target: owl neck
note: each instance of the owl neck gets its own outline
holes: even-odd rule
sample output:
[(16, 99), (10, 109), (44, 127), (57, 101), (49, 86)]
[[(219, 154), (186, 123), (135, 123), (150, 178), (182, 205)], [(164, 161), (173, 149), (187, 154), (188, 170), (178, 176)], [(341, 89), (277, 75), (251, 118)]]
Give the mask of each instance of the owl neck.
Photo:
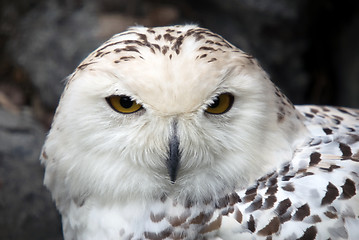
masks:
[(272, 132), (272, 139), (275, 143), (272, 150), (273, 154), (278, 157), (278, 153), (283, 152), (284, 156), (278, 158), (281, 159), (281, 163), (288, 161), (293, 157), (294, 151), (300, 143), (301, 144), (309, 135), (309, 132), (304, 124), (305, 119), (303, 115), (298, 111), (288, 98), (274, 85), (275, 93), (274, 107), (275, 111), (274, 121), (276, 126)]

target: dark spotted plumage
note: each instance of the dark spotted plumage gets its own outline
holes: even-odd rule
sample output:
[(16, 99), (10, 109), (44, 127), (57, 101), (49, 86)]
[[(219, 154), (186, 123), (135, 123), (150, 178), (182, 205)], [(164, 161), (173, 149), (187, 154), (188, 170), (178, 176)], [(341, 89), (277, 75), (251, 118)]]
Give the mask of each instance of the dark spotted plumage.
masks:
[[(242, 191), (237, 192), (240, 198), (249, 200), (235, 204), (235, 211), (227, 217), (236, 219), (240, 216), (237, 227), (233, 227), (233, 234), (240, 238), (253, 235), (253, 239), (356, 239), (359, 235), (359, 198), (357, 194), (359, 183), (359, 111), (354, 109), (312, 106), (297, 106), (296, 109), (305, 117), (304, 121), (312, 136), (296, 150), (292, 160), (281, 167), (275, 172), (261, 178), (252, 186)], [(263, 204), (258, 203), (259, 199), (265, 199)], [(334, 121), (340, 119), (341, 123)], [(245, 221), (249, 224), (241, 224)]]

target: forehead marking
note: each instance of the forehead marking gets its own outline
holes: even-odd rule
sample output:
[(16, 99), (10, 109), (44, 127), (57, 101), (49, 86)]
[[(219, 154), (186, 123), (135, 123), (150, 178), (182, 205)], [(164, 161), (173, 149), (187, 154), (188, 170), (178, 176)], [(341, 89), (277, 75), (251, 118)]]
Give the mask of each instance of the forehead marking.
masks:
[(77, 69), (82, 70), (86, 68), (88, 66), (97, 62), (88, 62), (90, 63), (85, 63), (78, 66)]
[(128, 61), (132, 59), (135, 59), (135, 57), (131, 56), (124, 56), (122, 57), (118, 60), (113, 61), (116, 63), (119, 63), (121, 61)]
[[(165, 29), (161, 28), (149, 28), (142, 32), (142, 29), (130, 28), (129, 31), (117, 34), (107, 41), (97, 50), (90, 55), (77, 69), (79, 71), (84, 70), (88, 65), (96, 63), (105, 56), (109, 56), (112, 54), (121, 54), (111, 61), (115, 63), (125, 62), (137, 59), (145, 59), (142, 54), (142, 50), (149, 49), (151, 53), (156, 54), (168, 55), (170, 61), (174, 55), (179, 55), (181, 52), (181, 48), (186, 38), (191, 38), (200, 43), (197, 49), (199, 55), (195, 59), (202, 59), (210, 63), (217, 61), (218, 57), (213, 57), (213, 53), (237, 52), (242, 54), (249, 59), (252, 58), (233, 46), (219, 35), (215, 34), (204, 28), (192, 28), (182, 32), (179, 25), (174, 27)], [(120, 39), (125, 36), (129, 36), (128, 39)], [(127, 53), (134, 53), (132, 54), (125, 54)]]
[(173, 36), (168, 33), (165, 33), (167, 34), (163, 34), (165, 35), (163, 36), (165, 40), (169, 41), (170, 42), (171, 42), (175, 39), (177, 38)]
[(155, 34), (155, 32), (152, 28), (148, 28), (147, 31), (148, 32), (154, 34)]
[(208, 61), (206, 62), (210, 63), (217, 60), (216, 58), (212, 58)]
[(184, 37), (182, 36), (184, 35), (182, 35), (178, 37), (172, 47), (172, 50), (176, 52), (178, 55), (180, 51), (180, 46), (182, 45)]
[(165, 55), (169, 49), (169, 47), (165, 45), (165, 46), (162, 47), (162, 54)]
[(135, 52), (140, 53), (136, 46), (128, 45), (130, 46), (126, 46), (125, 48), (117, 48), (113, 50), (117, 53), (120, 53), (122, 51), (131, 51)]
[[(206, 40), (205, 44), (214, 45), (218, 46), (232, 49), (233, 47), (225, 40), (220, 36), (216, 34), (210, 32), (204, 29), (199, 28), (197, 29), (189, 29), (184, 35), (180, 35), (177, 37), (170, 34), (175, 32), (178, 34), (182, 33), (179, 31), (176, 32), (174, 29), (167, 29), (163, 37), (167, 42), (172, 43), (171, 49), (178, 54), (180, 53), (180, 48), (182, 44), (185, 37), (190, 37), (192, 34), (196, 41), (200, 41), (206, 37), (212, 38), (216, 38), (212, 40)], [(102, 56), (102, 51), (109, 47), (120, 44), (134, 44), (128, 47), (122, 48), (116, 48), (118, 53), (120, 49), (127, 51), (139, 51), (135, 45), (142, 47), (146, 47), (150, 48), (153, 53), (155, 53), (153, 48), (155, 48), (161, 52), (161, 48), (158, 44), (149, 42), (146, 34), (140, 33), (134, 31), (130, 31), (117, 35), (118, 37), (126, 35), (135, 35), (139, 36), (137, 40), (125, 40), (114, 42), (109, 41), (101, 48), (97, 50), (96, 57)], [(200, 50), (211, 51), (224, 50), (222, 49), (216, 49), (212, 47), (207, 46), (203, 46), (198, 49)], [(162, 39), (162, 35), (160, 34), (155, 37), (156, 42)], [(154, 34), (156, 33), (154, 29), (147, 29), (147, 32)], [(214, 41), (215, 39), (220, 41)]]

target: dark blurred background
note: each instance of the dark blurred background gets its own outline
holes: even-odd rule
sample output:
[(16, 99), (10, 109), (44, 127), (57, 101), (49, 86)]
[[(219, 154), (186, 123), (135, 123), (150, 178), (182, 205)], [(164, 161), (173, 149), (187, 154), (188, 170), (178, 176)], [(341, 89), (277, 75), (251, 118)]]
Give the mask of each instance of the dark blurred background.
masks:
[(60, 220), (49, 194), (42, 186), (43, 170), (38, 160), (40, 150), (64, 85), (63, 79), (72, 72), (84, 57), (112, 35), (122, 31), (132, 25), (156, 26), (189, 23), (194, 23), (218, 33), (237, 46), (256, 57), (272, 79), (295, 104), (320, 104), (359, 107), (359, 16), (359, 1), (309, 0), (176, 0), (101, 0), (0, 0), (0, 239), (62, 239)]

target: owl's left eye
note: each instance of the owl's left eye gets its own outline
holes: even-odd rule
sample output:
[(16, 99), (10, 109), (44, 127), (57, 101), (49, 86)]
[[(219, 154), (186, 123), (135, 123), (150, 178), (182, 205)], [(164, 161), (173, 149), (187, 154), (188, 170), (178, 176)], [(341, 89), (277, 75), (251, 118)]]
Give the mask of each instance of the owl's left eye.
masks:
[(116, 96), (118, 95), (114, 95), (112, 96), (106, 98), (106, 99), (109, 104), (114, 110), (124, 114), (127, 114), (134, 113), (142, 109), (142, 105), (137, 103), (129, 97), (124, 95)]
[(208, 113), (213, 114), (223, 114), (230, 110), (230, 109), (232, 106), (234, 101), (234, 97), (232, 94), (228, 93), (225, 93), (221, 94), (214, 99), (212, 104), (209, 105), (205, 111)]

